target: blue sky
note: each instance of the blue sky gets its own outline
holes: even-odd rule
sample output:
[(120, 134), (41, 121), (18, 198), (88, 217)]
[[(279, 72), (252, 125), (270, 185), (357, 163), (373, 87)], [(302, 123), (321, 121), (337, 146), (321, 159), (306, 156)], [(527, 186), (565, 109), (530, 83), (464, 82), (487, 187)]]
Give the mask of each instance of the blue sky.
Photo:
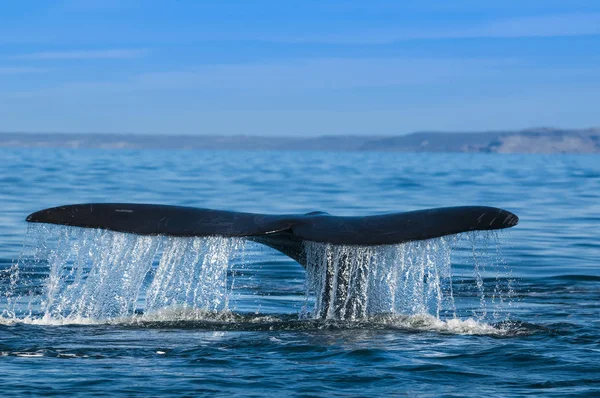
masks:
[(419, 130), (464, 131), (516, 129), (538, 126), (581, 127), (600, 126), (600, 2), (575, 0), (495, 1), (468, 0), (420, 1), (218, 1), (82, 0), (49, 1), (23, 0), (3, 3), (0, 10), (0, 131), (112, 132), (117, 133), (292, 135), (303, 136), (350, 134), (403, 134)]

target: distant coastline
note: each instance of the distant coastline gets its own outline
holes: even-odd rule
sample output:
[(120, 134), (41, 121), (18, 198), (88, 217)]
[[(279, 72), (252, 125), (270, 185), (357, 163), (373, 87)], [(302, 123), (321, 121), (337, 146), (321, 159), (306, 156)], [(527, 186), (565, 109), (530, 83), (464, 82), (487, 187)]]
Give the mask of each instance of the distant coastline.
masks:
[(498, 153), (600, 153), (600, 127), (584, 129), (564, 129), (543, 127), (514, 131), (461, 132), (417, 132), (405, 135), (389, 136), (321, 136), (317, 137), (251, 136), (156, 135), (85, 133), (24, 133), (8, 132), (0, 133), (0, 147), (27, 148), (91, 148), (114, 149), (172, 149), (195, 150), (268, 150), (317, 151), (374, 151), (397, 152), (451, 152)]

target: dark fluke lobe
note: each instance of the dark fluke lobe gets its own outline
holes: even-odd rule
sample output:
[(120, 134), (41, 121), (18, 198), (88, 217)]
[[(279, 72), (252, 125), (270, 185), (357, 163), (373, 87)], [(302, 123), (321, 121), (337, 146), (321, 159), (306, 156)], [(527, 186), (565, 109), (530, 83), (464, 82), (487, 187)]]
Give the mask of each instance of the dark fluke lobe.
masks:
[(313, 212), (302, 215), (268, 215), (177, 206), (145, 204), (101, 203), (60, 206), (39, 211), (28, 216), (26, 221), (92, 228), (98, 228), (121, 232), (145, 235), (245, 237), (268, 245), (291, 255), (279, 246), (288, 246), (289, 242), (310, 241), (340, 245), (366, 246), (396, 244), (411, 241), (429, 239), (468, 231), (504, 229), (518, 224), (518, 217), (509, 211), (493, 207), (475, 206), (449, 207), (371, 216), (340, 217), (321, 212)]
[(38, 211), (28, 216), (27, 221), (91, 228), (98, 228), (141, 235), (198, 236), (218, 236), (239, 237), (264, 235), (284, 230), (290, 226), (283, 216), (274, 216), (188, 207), (150, 204), (99, 203), (97, 204), (81, 204), (61, 206)]

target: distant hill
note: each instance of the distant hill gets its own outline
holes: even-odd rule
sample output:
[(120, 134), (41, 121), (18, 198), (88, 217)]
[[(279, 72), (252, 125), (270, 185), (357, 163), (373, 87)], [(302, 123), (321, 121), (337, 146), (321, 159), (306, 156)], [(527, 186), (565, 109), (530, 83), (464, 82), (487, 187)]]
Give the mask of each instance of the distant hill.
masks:
[(168, 135), (96, 134), (39, 133), (0, 133), (0, 147), (73, 148), (136, 149), (192, 149), (215, 150), (273, 150), (314, 151), (372, 151), (423, 152), (471, 152), (494, 153), (600, 153), (600, 128), (578, 129), (534, 128), (517, 131), (473, 132), (418, 132), (406, 135), (390, 136), (326, 136), (306, 138), (293, 137), (233, 136)]
[(600, 153), (600, 128), (577, 130), (546, 128), (537, 128), (518, 131), (465, 133), (417, 132), (409, 135), (370, 140), (361, 147), (362, 150), (424, 152), (474, 152), (497, 153)]

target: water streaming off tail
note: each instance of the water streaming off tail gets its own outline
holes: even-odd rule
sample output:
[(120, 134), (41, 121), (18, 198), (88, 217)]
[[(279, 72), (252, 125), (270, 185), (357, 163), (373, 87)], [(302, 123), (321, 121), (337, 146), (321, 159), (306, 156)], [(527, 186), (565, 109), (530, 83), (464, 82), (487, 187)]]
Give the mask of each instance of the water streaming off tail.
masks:
[[(305, 311), (311, 316), (326, 319), (355, 320), (364, 319), (377, 314), (404, 315), (430, 314), (439, 319), (449, 319), (465, 315), (481, 320), (488, 319), (488, 307), (492, 312), (494, 321), (506, 320), (509, 315), (507, 308), (512, 301), (511, 279), (503, 277), (507, 267), (501, 260), (499, 253), (490, 254), (487, 243), (492, 241), (498, 249), (498, 234), (478, 232), (395, 245), (370, 247), (342, 246), (310, 242), (304, 243), (307, 260), (307, 291), (310, 297), (314, 297), (314, 304)], [(468, 265), (472, 273), (470, 277), (463, 274), (458, 290), (454, 285), (453, 265), (454, 257)], [(468, 250), (462, 249), (455, 253), (452, 248), (466, 237)], [(469, 304), (457, 299), (457, 289), (461, 299), (474, 295)], [(485, 268), (490, 268), (494, 274), (492, 278), (483, 278), (490, 271)], [(461, 310), (466, 306), (468, 311)]]
[(28, 235), (33, 241), (33, 255), (22, 255), (12, 271), (13, 287), (8, 293), (8, 308), (5, 315), (17, 317), (36, 317), (46, 319), (104, 319), (130, 316), (137, 310), (150, 313), (169, 307), (184, 309), (190, 308), (212, 312), (227, 310), (231, 283), (228, 273), (235, 252), (243, 246), (243, 242), (237, 239), (216, 237), (200, 238), (174, 238), (155, 236), (143, 236), (90, 229), (38, 225), (30, 227)]
[[(129, 317), (140, 312), (150, 316), (187, 318), (227, 312), (235, 284), (233, 264), (246, 262), (245, 240), (219, 237), (199, 238), (180, 238), (153, 236), (140, 236), (101, 230), (43, 225), (30, 225), (23, 255), (10, 271), (10, 287), (5, 295), (3, 317), (39, 319), (46, 321), (100, 320)], [(447, 319), (471, 317), (481, 320), (506, 320), (506, 312), (503, 308), (512, 302), (510, 280), (499, 276), (503, 270), (497, 265), (498, 254), (487, 249), (488, 242), (499, 243), (496, 234), (467, 234), (468, 240), (454, 236), (397, 245), (368, 247), (340, 246), (307, 242), (304, 246), (306, 258), (306, 308), (300, 316), (304, 318), (360, 321), (371, 319), (375, 315), (430, 315), (438, 319)], [(264, 259), (259, 256), (250, 260), (251, 266), (243, 271), (256, 272)], [(466, 242), (468, 246), (452, 251), (457, 242)], [(291, 263), (287, 266), (300, 267)]]

